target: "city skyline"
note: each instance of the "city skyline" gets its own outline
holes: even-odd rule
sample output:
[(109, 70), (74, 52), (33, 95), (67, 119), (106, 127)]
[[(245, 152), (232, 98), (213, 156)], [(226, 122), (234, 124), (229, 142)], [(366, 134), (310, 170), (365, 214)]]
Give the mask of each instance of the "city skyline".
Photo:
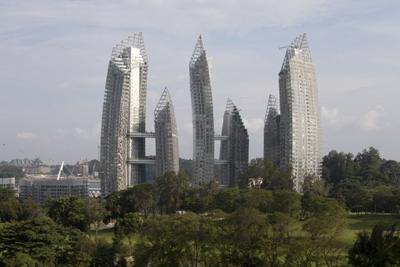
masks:
[[(330, 1), (311, 1), (301, 4), (294, 1), (284, 4), (270, 2), (243, 4), (238, 2), (214, 3), (206, 1), (190, 4), (178, 1), (139, 3), (124, 1), (113, 3), (100, 2), (95, 5), (89, 1), (49, 3), (43, 0), (34, 3), (27, 1), (1, 3), (1, 33), (5, 64), (0, 68), (1, 90), (0, 120), (2, 130), (0, 144), (0, 160), (40, 157), (46, 164), (58, 164), (63, 160), (74, 164), (77, 160), (97, 158), (97, 148), (100, 138), (101, 105), (104, 92), (105, 76), (110, 47), (123, 36), (143, 31), (150, 64), (147, 115), (147, 130), (152, 131), (154, 118), (151, 114), (165, 86), (170, 87), (178, 125), (180, 153), (182, 158), (192, 158), (192, 132), (187, 58), (193, 47), (193, 41), (201, 32), (207, 45), (207, 52), (213, 56), (213, 91), (215, 131), (220, 133), (226, 98), (230, 97), (242, 109), (241, 114), (250, 136), (250, 158), (262, 157), (263, 122), (269, 94), (277, 95), (278, 89), (277, 77), (284, 51), (277, 48), (290, 42), (293, 36), (306, 32), (312, 47), (319, 88), (324, 144), (322, 156), (333, 150), (356, 153), (370, 146), (377, 147), (383, 158), (399, 160), (400, 143), (395, 138), (400, 129), (397, 117), (399, 110), (396, 100), (399, 78), (396, 72), (399, 67), (398, 27), (400, 22), (396, 12), (400, 4), (394, 1)], [(146, 145), (148, 155), (155, 154), (154, 144)], [(218, 146), (213, 157), (218, 158)]]

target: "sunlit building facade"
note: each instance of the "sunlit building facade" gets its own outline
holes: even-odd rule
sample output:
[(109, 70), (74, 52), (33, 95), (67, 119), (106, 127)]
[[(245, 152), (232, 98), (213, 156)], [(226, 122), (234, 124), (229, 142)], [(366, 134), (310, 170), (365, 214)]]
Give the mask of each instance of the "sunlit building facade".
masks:
[(105, 91), (102, 117), (101, 140), (101, 150), (100, 155), (103, 168), (103, 177), (101, 181), (102, 194), (107, 195), (115, 191), (125, 189), (130, 186), (145, 181), (146, 171), (145, 165), (141, 164), (135, 164), (132, 159), (139, 159), (145, 157), (145, 139), (136, 137), (134, 133), (145, 133), (147, 80), (148, 64), (143, 38), (141, 33), (139, 33), (124, 39), (113, 48), (111, 58), (109, 62)]
[(306, 34), (302, 34), (293, 41), (287, 48), (285, 58), (279, 76), (280, 108), (281, 113), (280, 118), (280, 167), (293, 167), (294, 185), (294, 189), (300, 193), (302, 190), (302, 185), (304, 178), (307, 174), (314, 174), (320, 177), (321, 171), (321, 158), (322, 142), (321, 123), (317, 84), (314, 66), (308, 44)]

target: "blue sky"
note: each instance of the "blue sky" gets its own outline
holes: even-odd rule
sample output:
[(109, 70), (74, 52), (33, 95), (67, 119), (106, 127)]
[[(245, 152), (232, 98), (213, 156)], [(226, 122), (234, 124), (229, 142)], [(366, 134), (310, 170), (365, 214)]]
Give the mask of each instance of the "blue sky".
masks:
[[(1, 53), (0, 76), (0, 160), (39, 156), (46, 163), (74, 162), (97, 157), (104, 90), (107, 67), (113, 46), (128, 35), (143, 31), (149, 63), (147, 114), (147, 131), (153, 130), (153, 112), (164, 88), (168, 86), (174, 105), (178, 124), (180, 157), (192, 158), (192, 135), (188, 64), (198, 36), (202, 34), (207, 54), (212, 57), (213, 92), (215, 129), (220, 132), (227, 98), (231, 99), (239, 108), (250, 135), (250, 158), (262, 157), (263, 123), (269, 93), (278, 96), (278, 77), (285, 51), (277, 48), (287, 45), (298, 35), (306, 31), (315, 66), (319, 91), (323, 131), (323, 155), (334, 149), (355, 154), (370, 146), (377, 147), (383, 158), (400, 160), (400, 121), (399, 117), (400, 51), (400, 2), (393, 0), (370, 1), (366, 0), (284, 0), (222, 0), (218, 1), (204, 0), (191, 1), (165, 0), (136, 1), (70, 0), (23, 0), (19, 1), (1, 0), (0, 5), (0, 49)], [(154, 140), (148, 140), (148, 154), (154, 154)]]

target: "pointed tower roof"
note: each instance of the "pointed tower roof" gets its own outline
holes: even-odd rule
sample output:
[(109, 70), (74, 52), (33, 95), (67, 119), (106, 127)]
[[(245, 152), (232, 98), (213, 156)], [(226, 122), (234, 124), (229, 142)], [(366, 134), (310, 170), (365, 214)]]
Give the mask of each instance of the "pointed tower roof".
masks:
[(193, 67), (195, 63), (202, 54), (205, 53), (205, 49), (204, 48), (202, 39), (201, 34), (198, 39), (194, 50), (191, 57), (189, 65), (191, 67)]
[(159, 113), (169, 107), (171, 109), (173, 109), (172, 101), (168, 90), (166, 86), (162, 94), (154, 112), (154, 116), (156, 120), (159, 114)]
[(284, 60), (281, 70), (282, 71), (286, 69), (289, 63), (290, 59), (294, 57), (295, 55), (295, 50), (308, 51), (309, 51), (309, 47), (308, 42), (306, 35), (306, 33), (302, 33), (304, 34), (300, 35), (293, 40), (289, 46), (287, 46), (286, 54)]
[(146, 63), (148, 61), (146, 52), (142, 33), (138, 33), (133, 35), (134, 36), (129, 36), (122, 40), (117, 44), (113, 47), (112, 54), (111, 58), (114, 59), (120, 57), (123, 53), (126, 48), (130, 47), (134, 47), (140, 49), (140, 51), (141, 55)]
[(226, 111), (226, 112), (231, 113), (233, 112), (236, 107), (232, 101), (232, 100), (228, 98), (227, 100)]
[(279, 114), (278, 107), (278, 103), (276, 97), (271, 94), (269, 96), (267, 108), (265, 118), (265, 124), (267, 121), (267, 119), (269, 115), (274, 115), (274, 116)]

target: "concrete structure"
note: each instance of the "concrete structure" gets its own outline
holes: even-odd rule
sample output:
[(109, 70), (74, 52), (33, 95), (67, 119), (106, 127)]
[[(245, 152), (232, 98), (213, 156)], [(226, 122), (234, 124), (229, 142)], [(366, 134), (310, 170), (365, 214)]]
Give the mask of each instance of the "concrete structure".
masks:
[(11, 178), (0, 178), (0, 188), (6, 188), (14, 190), (15, 188), (15, 178), (13, 177), (9, 177)]
[(264, 158), (268, 159), (271, 162), (278, 166), (280, 165), (280, 116), (276, 98), (271, 94), (269, 97), (267, 109), (264, 124)]
[(30, 179), (24, 178), (20, 180), (19, 187), (19, 198), (22, 200), (31, 199), (35, 202), (39, 203), (43, 203), (47, 198), (53, 198), (73, 196), (78, 196), (82, 198), (87, 198), (89, 195), (89, 186), (88, 179), (64, 179), (58, 180), (54, 178), (52, 179)]
[(306, 33), (296, 38), (287, 48), (284, 60), (279, 76), (280, 108), (281, 112), (280, 121), (280, 167), (293, 167), (294, 183), (294, 189), (298, 192), (302, 192), (302, 185), (305, 175), (312, 174), (321, 175), (321, 161), (322, 141), (321, 124), (316, 77), (313, 63), (306, 36)]
[(109, 64), (105, 89), (105, 93), (102, 117), (101, 144), (101, 158), (104, 174), (101, 184), (103, 194), (107, 195), (111, 193), (145, 181), (146, 173), (145, 165), (130, 159), (139, 159), (145, 157), (145, 139), (131, 134), (132, 133), (145, 133), (147, 80), (148, 62), (143, 39), (141, 33), (128, 37), (122, 41), (113, 48), (112, 54)]
[(213, 168), (214, 170), (214, 128), (213, 107), (211, 85), (211, 58), (207, 57), (203, 44), (202, 39), (200, 35), (189, 63), (191, 97), (192, 109), (193, 133), (193, 156), (194, 166), (193, 170), (194, 186), (200, 186), (203, 181), (207, 182), (214, 177)]
[(155, 133), (156, 151), (156, 177), (162, 176), (165, 172), (174, 171), (177, 173), (179, 170), (179, 156), (178, 137), (177, 126), (175, 117), (174, 108), (170, 96), (169, 92), (166, 87), (163, 93), (154, 112)]
[[(220, 185), (227, 185), (230, 187), (238, 187), (240, 176), (248, 170), (249, 154), (249, 136), (247, 130), (244, 125), (238, 109), (230, 99), (227, 100), (227, 105), (223, 120), (222, 132), (221, 137), (228, 137), (226, 138), (221, 138), (220, 157), (220, 161), (222, 164), (220, 170)], [(222, 163), (227, 160), (227, 165)]]
[(89, 197), (101, 197), (101, 185), (100, 181), (96, 179), (97, 180), (90, 179), (88, 180), (89, 184)]
[(24, 169), (26, 174), (49, 174), (51, 171), (51, 167), (47, 165), (44, 165), (40, 163), (41, 164), (30, 165), (32, 166), (26, 166)]

